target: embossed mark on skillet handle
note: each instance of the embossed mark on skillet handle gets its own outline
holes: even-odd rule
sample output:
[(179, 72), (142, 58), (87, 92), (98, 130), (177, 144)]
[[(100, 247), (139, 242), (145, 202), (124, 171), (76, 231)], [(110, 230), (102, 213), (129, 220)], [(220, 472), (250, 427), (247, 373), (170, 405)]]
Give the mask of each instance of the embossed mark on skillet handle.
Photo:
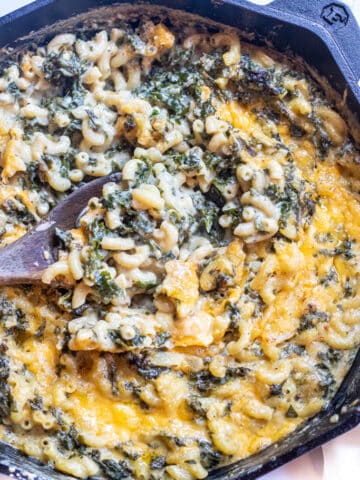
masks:
[[(336, 1), (322, 0), (275, 0), (263, 9), (272, 13), (277, 17), (285, 21), (312, 31), (320, 37), (326, 44), (344, 75), (348, 84), (351, 88), (359, 103), (360, 103), (360, 57), (358, 54), (360, 50), (360, 29), (355, 17), (348, 6)], [(305, 33), (304, 42), (308, 41)]]

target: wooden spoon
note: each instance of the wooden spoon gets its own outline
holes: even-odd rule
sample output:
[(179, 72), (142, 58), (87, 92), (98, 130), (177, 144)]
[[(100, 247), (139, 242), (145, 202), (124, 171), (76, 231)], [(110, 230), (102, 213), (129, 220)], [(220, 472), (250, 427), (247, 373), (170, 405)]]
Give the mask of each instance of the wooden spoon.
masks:
[(101, 196), (103, 185), (108, 182), (118, 182), (121, 177), (121, 173), (116, 173), (93, 180), (76, 190), (54, 208), (48, 216), (46, 217), (29, 232), (15, 242), (0, 249), (0, 285), (28, 284), (40, 282), (44, 270), (50, 265), (57, 260), (55, 227), (65, 230), (73, 228), (79, 215), (86, 206), (91, 197), (97, 196)]

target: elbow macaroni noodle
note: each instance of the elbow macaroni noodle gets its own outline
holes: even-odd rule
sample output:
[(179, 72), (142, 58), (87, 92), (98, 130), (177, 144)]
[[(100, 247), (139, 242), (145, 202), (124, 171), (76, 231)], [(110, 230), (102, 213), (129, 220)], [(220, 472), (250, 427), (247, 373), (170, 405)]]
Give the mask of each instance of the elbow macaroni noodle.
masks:
[(237, 31), (218, 26), (209, 30), (192, 22), (178, 25), (163, 13), (156, 19), (144, 13), (135, 24), (117, 20), (112, 28), (78, 34), (63, 32), (32, 52), (26, 52), (0, 75), (0, 247), (20, 238), (70, 192), (92, 178), (121, 171), (121, 181), (104, 184), (101, 197), (91, 199), (71, 231), (56, 231), (60, 246), (58, 260), (43, 273), (43, 285), (0, 288), (1, 439), (63, 472), (78, 477), (192, 480), (205, 478), (211, 469), (248, 456), (282, 438), (329, 403), (349, 368), (360, 342), (360, 210), (358, 180), (359, 151), (350, 138), (348, 125), (334, 109), (303, 67), (273, 51), (242, 42)]

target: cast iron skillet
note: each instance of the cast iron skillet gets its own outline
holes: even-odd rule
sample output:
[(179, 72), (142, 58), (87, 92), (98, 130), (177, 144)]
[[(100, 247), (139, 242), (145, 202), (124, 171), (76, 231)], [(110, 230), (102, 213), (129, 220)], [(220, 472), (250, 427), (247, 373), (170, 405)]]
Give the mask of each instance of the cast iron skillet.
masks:
[[(152, 0), (145, 3), (176, 8), (203, 16), (257, 34), (253, 42), (262, 44), (269, 39), (276, 50), (283, 51), (289, 50), (301, 56), (322, 75), (326, 77), (334, 89), (345, 98), (348, 109), (360, 120), (360, 32), (355, 19), (347, 7), (338, 2), (326, 0), (276, 0), (268, 6), (258, 6), (242, 0)], [(300, 426), (295, 432), (281, 441), (246, 459), (214, 471), (209, 475), (209, 480), (250, 480), (268, 472), (343, 433), (360, 423), (360, 351), (354, 364), (328, 408)], [(29, 45), (29, 41), (17, 41), (18, 38), (57, 22), (97, 7), (126, 3), (122, 0), (39, 0), (0, 19), (0, 47)], [(73, 478), (54, 471), (5, 444), (0, 444), (0, 472), (24, 479), (34, 478), (56, 480)], [(36, 42), (40, 42), (61, 31), (61, 26), (54, 27), (33, 37)], [(0, 63), (5, 61), (8, 53), (0, 51)], [(76, 27), (78, 23), (71, 24)]]

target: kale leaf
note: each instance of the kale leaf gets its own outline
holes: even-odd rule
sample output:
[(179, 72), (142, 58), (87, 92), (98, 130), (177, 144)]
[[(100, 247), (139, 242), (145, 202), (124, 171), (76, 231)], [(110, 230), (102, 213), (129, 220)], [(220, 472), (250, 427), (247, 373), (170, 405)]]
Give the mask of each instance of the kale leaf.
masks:
[(3, 352), (0, 355), (0, 421), (2, 422), (9, 417), (10, 413), (12, 398), (11, 394), (10, 387), (7, 381), (10, 373), (9, 359)]

